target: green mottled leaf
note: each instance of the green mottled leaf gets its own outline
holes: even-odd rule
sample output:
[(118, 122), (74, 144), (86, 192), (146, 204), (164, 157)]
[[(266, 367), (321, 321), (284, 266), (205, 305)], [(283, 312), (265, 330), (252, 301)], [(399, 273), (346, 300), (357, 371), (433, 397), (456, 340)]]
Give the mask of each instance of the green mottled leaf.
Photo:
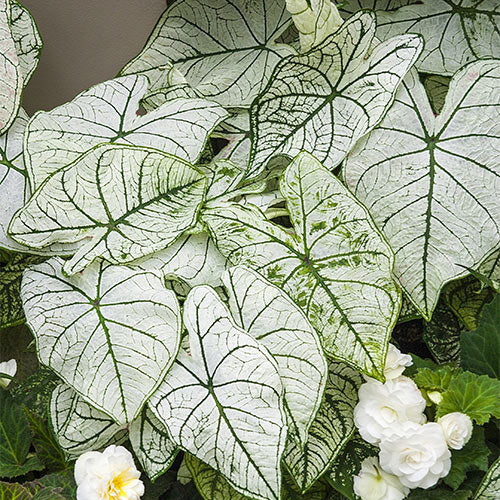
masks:
[(145, 471), (150, 479), (154, 481), (169, 469), (177, 455), (178, 449), (176, 445), (171, 440), (164, 426), (155, 416), (147, 406), (138, 418), (130, 424), (129, 431), (129, 438), (135, 453)]
[(287, 418), (289, 438), (293, 439), (298, 446), (299, 453), (311, 439), (308, 433), (321, 404), (327, 378), (327, 365), (318, 335), (301, 310), (282, 290), (272, 284), (257, 273), (241, 266), (235, 266), (223, 275), (223, 281), (229, 295), (229, 306), (234, 319), (239, 326), (266, 347), (276, 360), (284, 390), (284, 407)]
[(293, 234), (269, 222), (258, 209), (229, 204), (203, 211), (203, 217), (219, 249), (232, 263), (252, 267), (274, 284), (282, 288), (302, 309), (319, 334), (326, 354), (344, 361), (371, 376), (382, 377), (387, 342), (398, 315), (401, 298), (399, 291), (392, 281), (392, 252), (375, 228), (367, 212), (336, 178), (308, 153), (302, 153), (290, 164), (281, 179), (280, 188), (287, 203), (295, 229)]
[(480, 427), (475, 427), (470, 440), (461, 450), (452, 450), (452, 465), (449, 474), (444, 478), (444, 482), (449, 486), (455, 490), (462, 484), (465, 479), (468, 472), (472, 470), (488, 471), (488, 457), (491, 453), (485, 442), (484, 435), (484, 429)]
[(361, 468), (361, 464), (365, 458), (376, 455), (378, 451), (376, 447), (366, 442), (356, 433), (353, 438), (349, 440), (343, 449), (332, 464), (330, 470), (327, 474), (328, 481), (335, 489), (350, 500), (357, 498), (354, 493), (353, 486), (353, 479), (358, 473)]
[(495, 290), (495, 291), (500, 292), (500, 251), (495, 251), (490, 254), (480, 265), (478, 268), (479, 275), (484, 276), (487, 280), (486, 284)]
[(11, 9), (9, 0), (0, 0), (0, 134), (2, 134), (9, 128), (16, 116), (19, 107), (23, 85), (23, 78), (14, 40), (12, 34), (10, 24)]
[(38, 491), (32, 498), (32, 500), (68, 500), (68, 498), (62, 495), (58, 489), (54, 488), (43, 488)]
[(283, 460), (300, 491), (305, 494), (315, 483), (332, 464), (351, 437), (355, 429), (353, 418), (353, 413), (357, 400), (357, 391), (363, 380), (358, 373), (343, 363), (330, 362), (327, 383), (323, 400), (318, 413), (311, 426), (306, 444), (303, 451), (293, 442), (288, 441)]
[(37, 457), (28, 455), (31, 442), (31, 433), (22, 407), (15, 403), (6, 391), (0, 389), (0, 477), (8, 478), (20, 476), (34, 470), (42, 470), (43, 466)]
[(470, 276), (458, 281), (450, 282), (443, 291), (444, 297), (450, 308), (464, 325), (469, 330), (475, 330), (478, 326), (482, 311), (485, 305), (491, 301), (495, 294), (490, 288), (482, 288), (480, 283), (474, 276)]
[(460, 490), (454, 491), (442, 488), (435, 488), (430, 490), (416, 489), (411, 491), (409, 497), (408, 495), (408, 500), (469, 500), (471, 497), (471, 491), (467, 490)]
[(452, 379), (448, 387), (442, 394), (442, 400), (438, 406), (437, 411), (437, 417), (453, 412), (461, 412), (466, 414), (480, 425), (489, 421), (491, 415), (500, 419), (500, 381), (489, 377), (485, 375), (479, 376), (469, 372), (463, 372)]
[(437, 368), (419, 368), (414, 377), (415, 383), (421, 388), (432, 391), (443, 391), (447, 389), (454, 377), (461, 373), (460, 370), (451, 366), (445, 366)]
[(262, 0), (258, 2), (243, 0), (179, 0), (167, 9), (159, 21), (141, 53), (122, 70), (121, 74), (144, 74), (149, 77), (151, 90), (161, 89), (164, 85), (165, 73), (164, 66), (174, 62), (174, 67), (182, 73), (189, 84), (199, 93), (229, 107), (248, 106), (265, 85), (276, 63), (283, 57), (296, 52), (289, 46), (274, 42), (288, 26), (291, 20), (282, 1)]
[(373, 43), (376, 25), (374, 15), (364, 11), (352, 17), (337, 31), (308, 53), (287, 58), (278, 64), (268, 85), (251, 106), (251, 131), (252, 145), (248, 175), (253, 176), (260, 174), (273, 156), (286, 155), (292, 158), (302, 151), (310, 151), (329, 169), (333, 169), (341, 162), (357, 140), (375, 127), (381, 119), (393, 100), (396, 89), (422, 49), (421, 39), (414, 35), (403, 35), (373, 47)]
[(500, 492), (500, 458), (498, 458), (492, 465), (484, 477), (478, 489), (474, 495), (473, 500), (498, 500)]
[(326, 480), (319, 480), (308, 490), (306, 494), (302, 494), (292, 479), (288, 474), (283, 474), (282, 493), (281, 500), (336, 500), (332, 495), (332, 492)]
[(26, 488), (20, 484), (3, 482), (0, 481), (0, 500), (32, 500), (32, 495)]
[(14, 254), (6, 265), (0, 267), (0, 328), (5, 328), (23, 323), (25, 319), (20, 295), (21, 281), (23, 271), (29, 266), (33, 264), (37, 264), (44, 260), (40, 257), (20, 254)]
[(419, 312), (411, 302), (403, 294), (403, 298), (400, 313), (398, 319), (398, 323), (403, 323), (417, 319), (421, 318), (421, 314)]
[(26, 133), (26, 146), (25, 155), (26, 167), (32, 186), (38, 188), (46, 178), (59, 169), (68, 165), (84, 153), (102, 143), (113, 143), (144, 147), (152, 147), (194, 164), (201, 154), (209, 135), (218, 123), (227, 116), (226, 111), (213, 102), (202, 99), (176, 99), (143, 116), (137, 115), (140, 100), (147, 88), (147, 79), (142, 76), (128, 76), (108, 81), (97, 85), (79, 95), (72, 101), (47, 112), (42, 111), (35, 114), (29, 123)]
[(484, 60), (472, 63), (463, 68), (453, 76), (442, 113), (436, 117), (415, 71), (410, 72), (397, 91), (395, 102), (377, 129), (357, 143), (345, 162), (344, 177), (349, 188), (368, 209), (396, 253), (395, 274), (399, 282), (425, 319), (430, 320), (442, 287), (448, 282), (468, 274), (464, 266), (474, 268), (499, 245), (499, 234), (500, 207), (497, 189), (500, 170), (498, 155), (500, 140), (500, 122), (497, 117), (500, 94), (495, 91), (500, 73), (500, 60)]
[(438, 75), (429, 74), (423, 76), (423, 83), (431, 105), (435, 114), (439, 114), (443, 109), (451, 78), (449, 77)]
[(25, 413), (33, 436), (32, 440), (37, 456), (47, 469), (54, 471), (64, 469), (67, 465), (65, 454), (58, 444), (51, 428), (49, 427), (48, 422), (30, 410), (25, 409)]
[(37, 479), (26, 484), (27, 487), (34, 491), (39, 491), (40, 489), (47, 488), (57, 489), (63, 495), (69, 499), (74, 499), (76, 495), (76, 483), (74, 477), (74, 472), (72, 468), (69, 468), (61, 471), (45, 475)]
[(98, 257), (103, 257), (109, 261), (122, 264), (164, 248), (196, 223), (198, 211), (203, 201), (206, 180), (202, 174), (180, 159), (155, 150), (117, 145), (102, 145), (88, 152), (66, 168), (62, 168), (49, 178), (24, 207), (14, 218), (10, 226), (10, 234), (19, 242), (39, 248), (43, 248), (53, 242), (70, 243), (79, 243), (79, 250), (71, 259), (64, 263), (64, 273), (73, 274), (80, 271)]
[(478, 328), (473, 332), (463, 332), (461, 338), (461, 362), (464, 369), (478, 374), (500, 379), (500, 296), (497, 296), (490, 304), (486, 305)]
[(65, 277), (61, 270), (64, 260), (55, 258), (29, 269), (24, 275), (21, 294), (28, 324), (36, 339), (40, 361), (51, 368), (89, 402), (121, 424), (126, 424), (136, 417), (149, 397), (153, 393), (175, 358), (180, 342), (180, 318), (179, 305), (174, 293), (165, 289), (161, 276), (153, 273), (97, 262), (73, 277)]
[(276, 363), (266, 349), (235, 324), (228, 309), (213, 289), (206, 286), (199, 286), (192, 289), (184, 304), (184, 323), (189, 333), (189, 352), (182, 350), (174, 364), (150, 400), (149, 405), (157, 417), (165, 426), (174, 443), (219, 471), (238, 492), (256, 499), (279, 500), (281, 479), (280, 462), (286, 436), (285, 416), (282, 407), (282, 387)]
[(440, 300), (437, 305), (429, 322), (425, 322), (423, 326), (423, 338), (433, 357), (439, 364), (455, 362), (460, 362), (460, 336), (465, 329), (448, 305), (444, 300)]
[(411, 32), (421, 34), (424, 38), (425, 44), (423, 53), (416, 63), (417, 69), (422, 72), (440, 74), (451, 75), (467, 63), (482, 58), (498, 56), (500, 49), (500, 32), (498, 28), (500, 15), (500, 4), (495, 0), (426, 0), (415, 5), (404, 6), (397, 10), (388, 12), (377, 11), (377, 19), (378, 25), (377, 36), (383, 39), (403, 33)]

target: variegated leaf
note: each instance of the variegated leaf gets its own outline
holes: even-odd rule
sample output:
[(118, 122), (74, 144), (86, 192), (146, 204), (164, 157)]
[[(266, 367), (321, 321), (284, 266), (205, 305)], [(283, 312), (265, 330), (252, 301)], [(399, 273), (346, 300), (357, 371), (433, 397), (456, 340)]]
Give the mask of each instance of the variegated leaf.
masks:
[(387, 11), (390, 10), (394, 10), (402, 6), (417, 3), (421, 0), (344, 0), (340, 3), (339, 10), (343, 16), (348, 17), (362, 9), (381, 10)]
[(423, 0), (417, 4), (404, 6), (397, 10), (388, 12), (377, 10), (377, 36), (383, 39), (407, 32), (422, 34), (425, 42), (424, 50), (416, 65), (419, 71), (429, 73), (451, 75), (467, 63), (483, 58), (499, 56), (500, 48), (500, 3), (496, 0)]
[(167, 279), (179, 279), (190, 287), (203, 284), (217, 287), (222, 285), (221, 277), (228, 265), (226, 258), (220, 253), (206, 233), (201, 233), (181, 237), (168, 247), (131, 264), (135, 267), (152, 271), (159, 270), (163, 272)]
[(308, 440), (308, 432), (321, 404), (326, 383), (327, 367), (318, 335), (302, 311), (282, 290), (272, 284), (254, 271), (240, 266), (236, 266), (228, 270), (222, 279), (229, 295), (229, 306), (233, 316), (239, 326), (266, 347), (276, 360), (284, 390), (284, 407), (287, 417), (289, 435), (296, 443), (300, 449), (304, 449)]
[(23, 83), (25, 87), (30, 79), (38, 64), (43, 44), (42, 40), (35, 21), (30, 12), (16, 0), (10, 0), (10, 25), (12, 37), (15, 45), (20, 67), (23, 77)]
[(354, 408), (357, 402), (357, 391), (363, 380), (359, 373), (342, 363), (330, 361), (325, 394), (318, 413), (312, 424), (304, 450), (300, 449), (296, 444), (289, 440), (286, 447), (283, 461), (302, 493), (306, 493), (331, 465), (346, 443), (351, 437), (355, 429), (353, 417)]
[(331, 170), (340, 163), (358, 139), (371, 130), (379, 123), (392, 101), (396, 90), (402, 79), (420, 54), (422, 47), (422, 40), (417, 35), (403, 35), (373, 46), (376, 25), (374, 14), (367, 12), (361, 12), (345, 22), (339, 30), (306, 54), (290, 57), (278, 64), (268, 86), (251, 106), (251, 129), (252, 147), (248, 172), (249, 176), (258, 175), (273, 156), (281, 154), (293, 157), (303, 150), (311, 152)]
[(500, 458), (497, 458), (483, 478), (480, 485), (474, 495), (473, 500), (498, 500), (500, 493)]
[(102, 143), (114, 143), (145, 147), (151, 147), (176, 156), (191, 163), (196, 163), (210, 134), (217, 124), (227, 116), (227, 112), (215, 103), (202, 99), (177, 99), (167, 102), (155, 110), (142, 116), (137, 115), (140, 100), (147, 89), (147, 79), (143, 76), (127, 76), (108, 81), (97, 85), (79, 95), (72, 101), (47, 112), (42, 111), (35, 114), (29, 123), (26, 133), (26, 148), (25, 155), (26, 167), (33, 187), (38, 188), (45, 179), (60, 168), (68, 165), (90, 149)]
[(48, 366), (88, 402), (111, 417), (119, 424), (126, 424), (136, 417), (173, 362), (179, 348), (181, 329), (179, 305), (174, 293), (165, 289), (161, 277), (153, 273), (96, 262), (77, 275), (69, 278), (62, 274), (63, 259), (55, 258), (28, 269), (23, 276), (21, 291), (27, 322), (35, 337), (40, 361)]
[(115, 263), (126, 263), (165, 247), (196, 223), (198, 211), (203, 201), (206, 179), (202, 174), (180, 159), (156, 150), (108, 144), (93, 149), (65, 168), (59, 170), (46, 181), (11, 222), (10, 235), (20, 243), (37, 248), (42, 248), (54, 242), (67, 243), (79, 243), (79, 249), (72, 259), (64, 263), (64, 272), (70, 275), (80, 271), (98, 256)]
[(212, 288), (205, 286), (198, 286), (191, 290), (184, 304), (184, 323), (189, 333), (189, 353), (182, 351), (171, 369), (150, 401), (150, 407), (167, 429), (169, 434), (177, 445), (219, 471), (238, 492), (256, 499), (269, 500), (279, 500), (281, 479), (280, 462), (286, 436), (285, 418), (282, 407), (282, 387), (277, 365), (267, 350), (235, 324), (227, 308)]
[(443, 285), (468, 273), (464, 267), (475, 267), (492, 251), (500, 246), (500, 206), (497, 199), (500, 186), (500, 93), (496, 92), (500, 75), (500, 60), (484, 60), (468, 65), (453, 77), (442, 113), (435, 118), (424, 90), (415, 72), (410, 73), (398, 91), (396, 101), (378, 128), (358, 143), (348, 157), (345, 166), (344, 176), (350, 189), (367, 208), (396, 253), (395, 275), (424, 318), (430, 319)]
[(295, 230), (294, 234), (268, 221), (259, 210), (250, 206), (228, 205), (204, 210), (202, 217), (207, 224), (218, 248), (232, 263), (250, 266), (281, 288), (301, 307), (319, 334), (326, 354), (344, 361), (370, 376), (382, 378), (388, 339), (400, 309), (401, 295), (392, 279), (393, 252), (377, 230), (367, 211), (330, 172), (308, 153), (302, 153), (288, 167), (281, 180), (281, 190), (286, 201)]
[(15, 45), (10, 26), (10, 0), (0, 0), (0, 134), (2, 134), (9, 128), (16, 116), (20, 103), (23, 84), (23, 77), (17, 54)]
[(166, 10), (155, 28), (142, 52), (123, 69), (121, 74), (146, 74), (150, 81), (150, 90), (154, 91), (164, 86), (164, 66), (173, 62), (175, 68), (183, 74), (190, 85), (199, 93), (229, 107), (248, 106), (265, 85), (275, 65), (283, 57), (296, 52), (291, 47), (274, 42), (291, 22), (283, 2), (272, 0), (249, 1), (245, 0), (179, 0)]
[(492, 282), (492, 287), (495, 291), (500, 292), (500, 251), (494, 251), (480, 264), (478, 268), (478, 272)]
[(123, 425), (119, 425), (106, 414), (96, 409), (88, 403), (67, 384), (60, 384), (53, 391), (50, 402), (50, 421), (60, 446), (70, 457), (76, 457), (90, 450), (100, 450), (111, 444), (118, 444), (125, 440), (126, 432)]

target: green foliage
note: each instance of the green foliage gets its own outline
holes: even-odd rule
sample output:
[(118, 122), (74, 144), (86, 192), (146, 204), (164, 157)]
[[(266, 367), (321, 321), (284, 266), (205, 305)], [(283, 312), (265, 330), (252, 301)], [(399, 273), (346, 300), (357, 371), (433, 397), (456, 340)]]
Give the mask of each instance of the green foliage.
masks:
[(443, 391), (447, 389), (454, 376), (461, 371), (453, 366), (445, 366), (434, 369), (430, 368), (419, 368), (415, 376), (414, 380), (419, 387), (427, 390), (438, 391)]
[(0, 482), (0, 500), (28, 500), (32, 499), (32, 496), (28, 489), (21, 485), (22, 484), (12, 483)]
[(461, 336), (461, 363), (464, 369), (471, 371), (480, 375), (487, 375), (495, 378), (500, 379), (500, 294), (492, 302), (485, 307), (479, 327), (473, 332), (463, 332)]
[(5, 477), (9, 478), (14, 477), (21, 476), (31, 471), (43, 469), (43, 465), (36, 456), (29, 456), (29, 450), (31, 442), (31, 433), (22, 407), (15, 403), (8, 393), (4, 390), (0, 390), (0, 477)]

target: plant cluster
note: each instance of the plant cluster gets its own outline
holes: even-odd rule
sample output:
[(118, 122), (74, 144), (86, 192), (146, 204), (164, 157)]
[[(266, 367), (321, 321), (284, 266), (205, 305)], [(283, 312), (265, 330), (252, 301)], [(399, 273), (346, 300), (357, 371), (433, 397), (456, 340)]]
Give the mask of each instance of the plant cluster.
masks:
[(32, 16), (17, 0), (0, 0), (0, 332), (2, 343), (17, 334), (15, 356), (0, 365), (0, 498), (26, 500), (206, 499), (310, 500), (491, 499), (500, 497), (499, 423), (500, 415), (500, 203), (500, 15), (500, 4), (493, 0), (244, 0), (175, 0), (163, 14), (141, 53), (123, 68), (116, 78), (99, 84), (53, 110), (27, 115), (21, 107), (22, 93), (36, 67), (43, 44)]

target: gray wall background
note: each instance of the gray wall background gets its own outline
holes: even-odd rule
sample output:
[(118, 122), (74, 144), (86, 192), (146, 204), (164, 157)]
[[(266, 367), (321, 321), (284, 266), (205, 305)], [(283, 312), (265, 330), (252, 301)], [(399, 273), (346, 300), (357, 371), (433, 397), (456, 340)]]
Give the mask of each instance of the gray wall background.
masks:
[(44, 47), (39, 65), (24, 93), (23, 105), (30, 115), (38, 109), (47, 110), (71, 100), (77, 94), (95, 84), (114, 77), (123, 66), (141, 50), (158, 19), (166, 7), (167, 0), (20, 0), (34, 16), (44, 42)]

